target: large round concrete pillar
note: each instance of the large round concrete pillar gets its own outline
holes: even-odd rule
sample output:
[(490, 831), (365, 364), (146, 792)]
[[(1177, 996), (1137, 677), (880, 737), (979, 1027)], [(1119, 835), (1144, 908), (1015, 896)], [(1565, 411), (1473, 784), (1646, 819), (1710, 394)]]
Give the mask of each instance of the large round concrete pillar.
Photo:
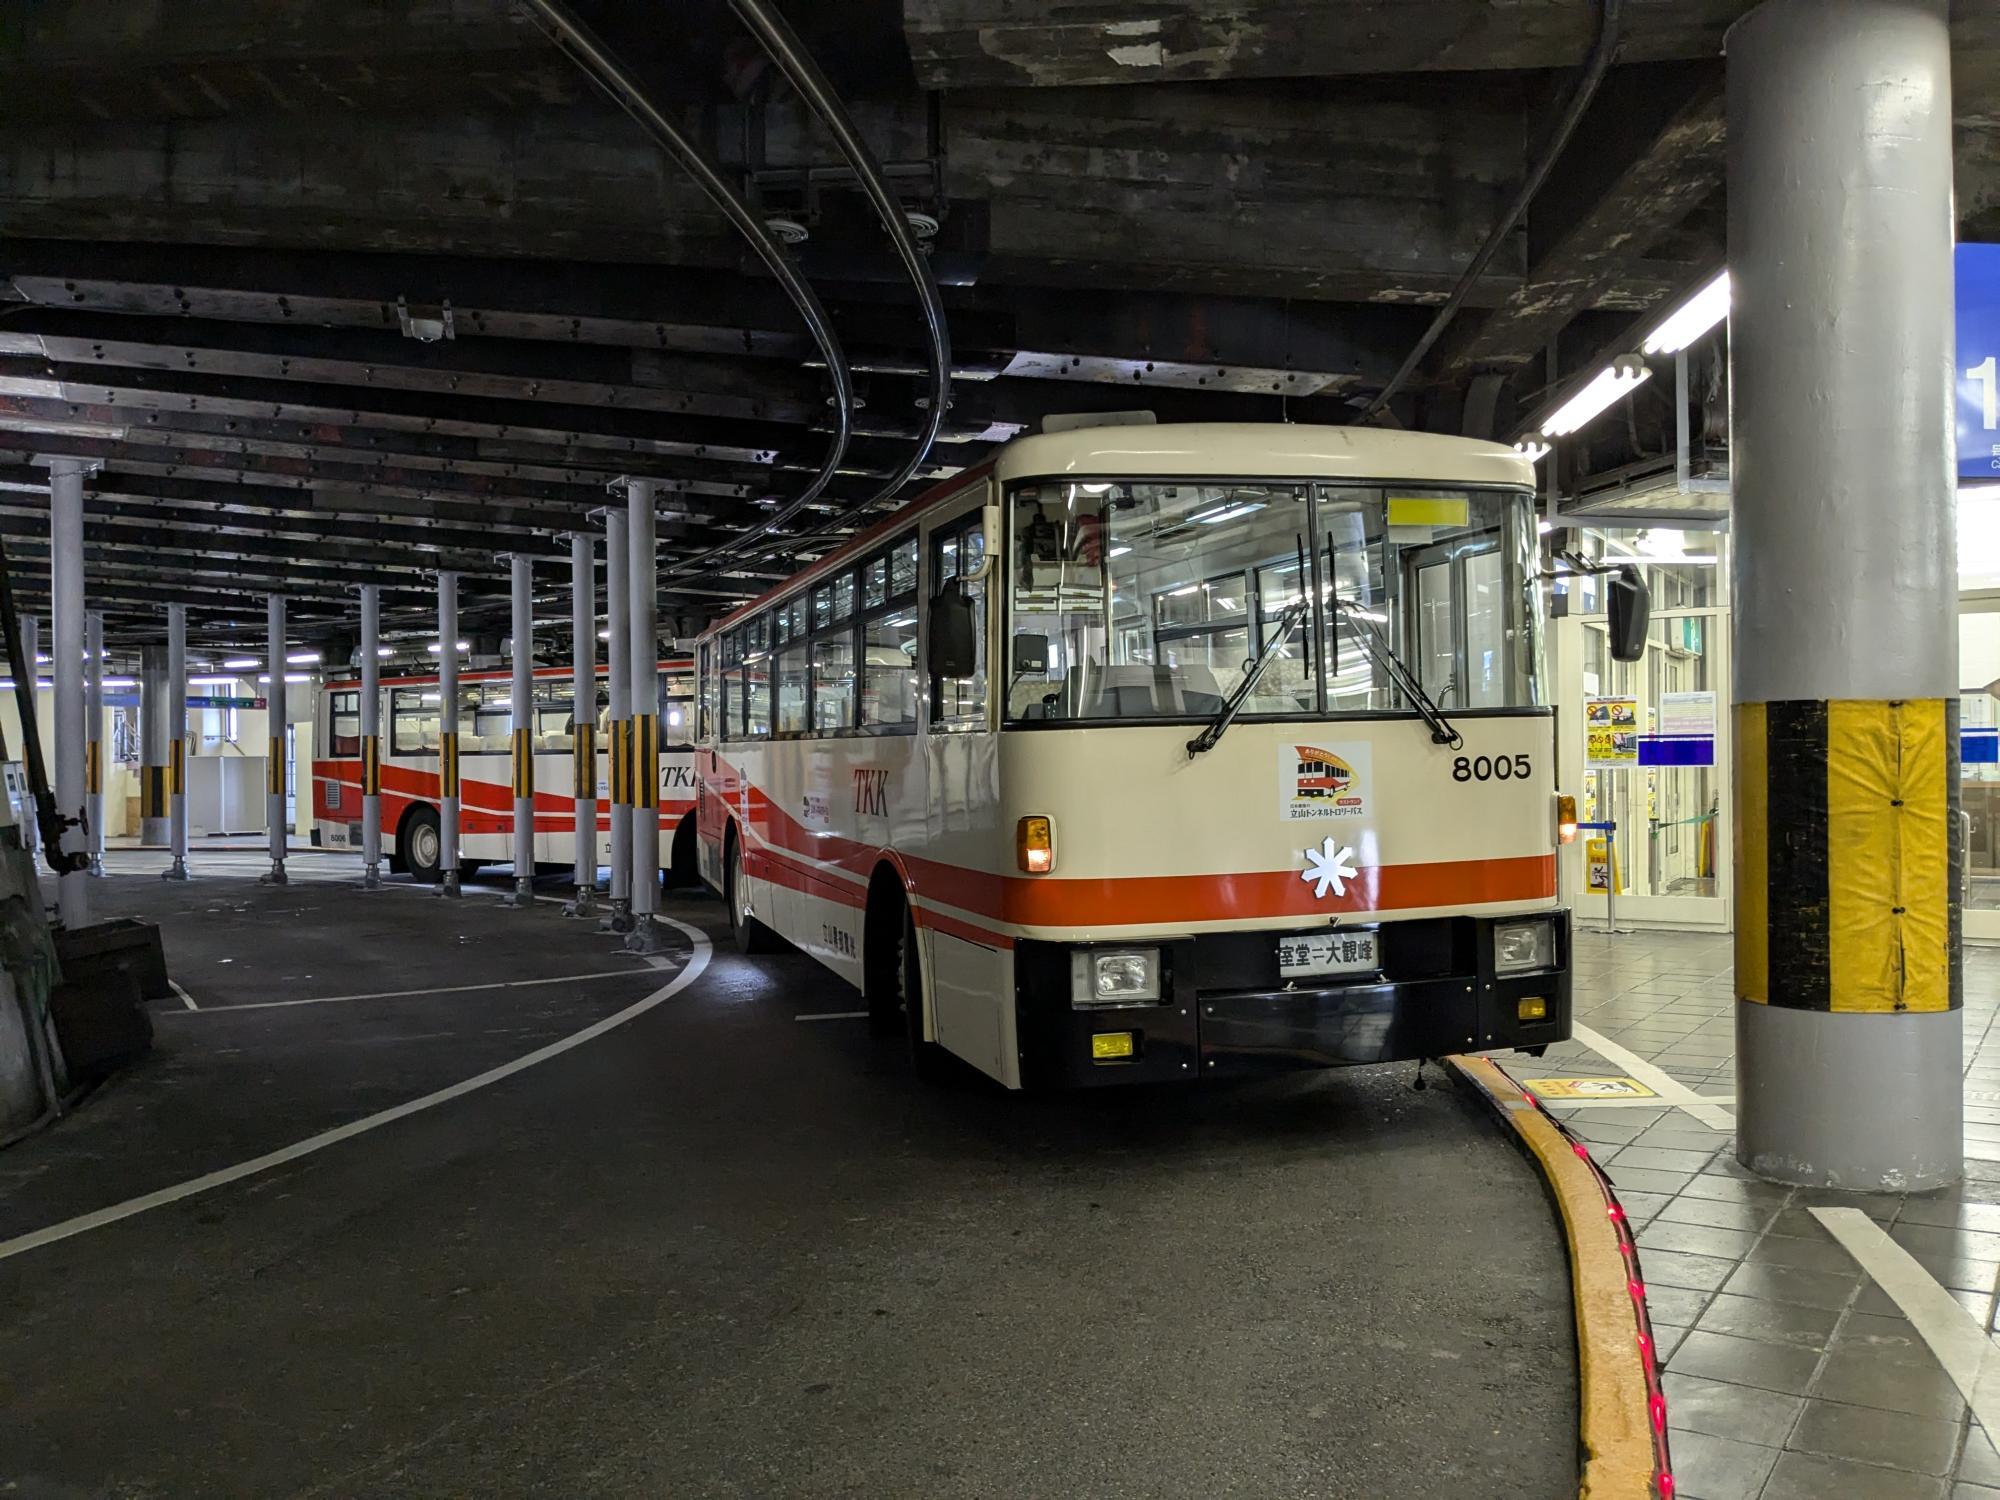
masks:
[(436, 893), (454, 899), (461, 896), (460, 848), (461, 816), (459, 763), (460, 751), (460, 702), (457, 645), (458, 619), (458, 574), (446, 571), (438, 573), (440, 739), (439, 743), (440, 877)]
[(623, 511), (607, 510), (605, 517), (607, 558), (608, 762), (610, 872), (609, 891), (611, 913), (607, 921), (610, 930), (624, 934), (631, 929), (632, 846), (630, 621), (627, 516)]
[(267, 599), (267, 826), (271, 871), (260, 879), (272, 884), (287, 884), (288, 878), (285, 863), (291, 829), (287, 809), (289, 779), (286, 682), (288, 664), (286, 596), (271, 593)]
[(566, 909), (571, 916), (595, 916), (595, 889), (599, 858), (596, 805), (596, 601), (594, 536), (580, 531), (571, 537), (573, 797), (574, 831), (574, 898)]
[(1767, 0), (1728, 33), (1728, 252), (1731, 280), (1739, 1160), (1770, 1179), (1867, 1191), (1931, 1189), (1957, 1179), (1961, 1166), (1961, 1056), (1955, 531), (1951, 447), (1953, 237), (1950, 61), (1945, 0)]
[[(91, 466), (76, 460), (53, 458), (50, 463), (51, 515), (51, 556), (54, 796), (65, 825), (59, 846), (64, 854), (87, 856), (89, 847), (88, 737), (84, 663), (87, 633), (83, 566), (82, 481)], [(62, 874), (58, 881), (58, 908), (61, 924), (72, 929), (87, 925), (90, 919), (85, 867), (81, 862), (76, 869)]]
[(628, 479), (629, 624), (628, 655), (631, 677), (631, 825), (632, 855), (630, 881), (632, 929), (626, 940), (627, 951), (651, 952), (664, 942), (654, 918), (660, 897), (658, 711), (660, 693), (656, 622), (657, 602), (657, 571), (655, 485), (650, 479)]
[(172, 707), (167, 646), (161, 643), (142, 646), (140, 675), (141, 807), (140, 843), (147, 848), (166, 848), (172, 843), (169, 817), (171, 736), (169, 730)]

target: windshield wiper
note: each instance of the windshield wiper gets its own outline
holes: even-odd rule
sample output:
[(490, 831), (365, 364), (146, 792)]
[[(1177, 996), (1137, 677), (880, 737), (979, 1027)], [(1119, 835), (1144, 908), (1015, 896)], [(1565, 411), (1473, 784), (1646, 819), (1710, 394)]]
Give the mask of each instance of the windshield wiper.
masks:
[(1302, 536), (1298, 539), (1300, 598), (1284, 609), (1276, 622), (1276, 628), (1255, 660), (1249, 665), (1244, 677), (1206, 728), (1185, 746), (1190, 759), (1213, 748), (1234, 721), (1248, 697), (1301, 621), (1309, 606), (1309, 582), (1305, 565), (1305, 550)]
[(1286, 608), (1276, 621), (1276, 629), (1241, 681), (1206, 728), (1186, 745), (1190, 759), (1213, 748), (1234, 721), (1247, 698), (1306, 613), (1307, 603), (1303, 599)]
[(1334, 595), (1329, 598), (1332, 608), (1352, 622), (1356, 637), (1367, 652), (1380, 666), (1428, 725), (1433, 743), (1455, 749), (1463, 746), (1463, 737), (1451, 724), (1417, 678), (1400, 659), (1358, 605)]

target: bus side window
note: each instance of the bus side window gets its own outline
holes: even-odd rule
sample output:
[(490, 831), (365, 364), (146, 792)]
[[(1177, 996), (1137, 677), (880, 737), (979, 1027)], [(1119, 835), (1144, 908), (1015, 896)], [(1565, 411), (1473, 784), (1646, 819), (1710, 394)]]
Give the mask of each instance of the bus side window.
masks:
[(395, 755), (437, 753), (440, 740), (440, 697), (437, 687), (426, 688), (398, 688), (391, 693), (391, 753)]
[(331, 724), (329, 738), (328, 753), (335, 758), (359, 757), (360, 751), (359, 693), (350, 691), (330, 694)]
[(974, 511), (969, 518), (932, 536), (932, 581), (930, 593), (934, 596), (950, 588), (961, 588), (974, 604), (976, 653), (974, 673), (960, 678), (932, 678), (932, 725), (942, 728), (975, 730), (987, 728), (988, 677), (986, 616), (987, 580), (966, 584), (953, 582), (977, 569), (983, 554), (984, 537), (979, 512)]

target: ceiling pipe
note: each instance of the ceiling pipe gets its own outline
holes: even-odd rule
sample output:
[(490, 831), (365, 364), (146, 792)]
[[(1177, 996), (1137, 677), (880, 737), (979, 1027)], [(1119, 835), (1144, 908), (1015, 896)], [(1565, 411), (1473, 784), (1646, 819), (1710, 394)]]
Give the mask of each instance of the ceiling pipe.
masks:
[(1365, 423), (1386, 409), (1392, 398), (1401, 390), (1457, 315), (1503, 242), (1516, 228), (1553, 169), (1595, 95), (1614, 58), (1619, 38), (1622, 0), (1601, 0), (1597, 36), (1582, 74), (1555, 129), (1505, 214), (1498, 220), (1419, 341), (1383, 389), (1352, 420)]
[(796, 307), (818, 345), (833, 384), (834, 437), (820, 468), (802, 492), (746, 533), (679, 566), (677, 572), (738, 549), (789, 520), (817, 498), (836, 473), (851, 439), (854, 398), (851, 372), (826, 309), (767, 226), (693, 146), (603, 43), (559, 0), (525, 0), (557, 43), (588, 76), (607, 92), (692, 179), (746, 239)]
[(733, 10), (824, 124), (876, 210), (917, 292), (930, 349), (929, 417), (913, 451), (877, 493), (816, 528), (812, 534), (825, 533), (879, 503), (894, 499), (931, 454), (950, 405), (951, 349), (945, 310), (933, 271), (875, 157), (840, 98), (785, 17), (770, 0), (731, 0)]

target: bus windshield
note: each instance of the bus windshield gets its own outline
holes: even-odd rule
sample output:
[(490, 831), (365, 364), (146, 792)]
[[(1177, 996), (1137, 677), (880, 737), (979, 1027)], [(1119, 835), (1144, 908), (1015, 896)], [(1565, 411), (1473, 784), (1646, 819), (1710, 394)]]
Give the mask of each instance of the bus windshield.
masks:
[[(1243, 704), (1242, 717), (1294, 717), (1412, 711), (1385, 664), (1355, 632), (1371, 628), (1439, 705), (1449, 711), (1534, 708), (1546, 703), (1542, 612), (1535, 576), (1539, 547), (1532, 501), (1523, 493), (1401, 484), (1390, 487), (1218, 481), (1140, 482), (1045, 480), (1018, 484), (1009, 495), (1010, 620), (1007, 721), (1014, 724), (1207, 718), (1217, 711), (1268, 646), (1274, 653)], [(1287, 607), (1318, 588), (1311, 609), (1287, 619)]]

